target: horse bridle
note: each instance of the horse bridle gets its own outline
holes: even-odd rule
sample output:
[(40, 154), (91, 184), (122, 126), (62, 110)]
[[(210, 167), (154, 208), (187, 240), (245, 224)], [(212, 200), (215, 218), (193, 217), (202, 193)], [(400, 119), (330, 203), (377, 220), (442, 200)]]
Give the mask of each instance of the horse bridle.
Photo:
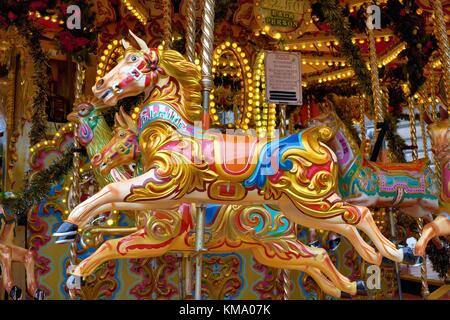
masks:
[(126, 78), (113, 88), (113, 92), (119, 92), (121, 91), (130, 84), (135, 81), (139, 81), (143, 77), (145, 77), (145, 87), (147, 87), (151, 84), (156, 84), (157, 77), (155, 73), (158, 69), (158, 65), (159, 59), (157, 49), (151, 47), (149, 53), (142, 52), (144, 59), (138, 66), (131, 69)]

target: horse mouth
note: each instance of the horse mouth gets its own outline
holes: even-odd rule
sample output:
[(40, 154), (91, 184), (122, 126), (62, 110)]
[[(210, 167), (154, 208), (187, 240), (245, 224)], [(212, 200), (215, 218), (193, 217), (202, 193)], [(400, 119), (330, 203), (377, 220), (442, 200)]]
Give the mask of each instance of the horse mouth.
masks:
[(101, 95), (101, 99), (104, 101), (106, 101), (111, 98), (114, 94), (113, 90), (112, 89), (108, 89)]

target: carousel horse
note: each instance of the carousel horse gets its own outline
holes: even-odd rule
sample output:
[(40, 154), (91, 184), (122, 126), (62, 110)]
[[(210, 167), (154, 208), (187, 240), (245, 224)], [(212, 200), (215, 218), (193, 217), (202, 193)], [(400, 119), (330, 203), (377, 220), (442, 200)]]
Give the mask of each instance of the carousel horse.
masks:
[[(270, 204), (279, 207), (289, 220), (308, 227), (330, 230), (346, 236), (355, 247), (362, 246), (365, 250), (357, 250), (366, 261), (380, 265), (383, 256), (398, 262), (409, 261), (411, 255), (402, 248), (397, 249), (394, 244), (384, 237), (377, 227), (368, 208), (347, 203), (337, 194), (337, 157), (325, 143), (332, 135), (331, 129), (325, 126), (310, 128), (279, 140), (265, 141), (249, 136), (227, 135), (194, 127), (194, 122), (199, 121), (202, 116), (200, 74), (197, 68), (176, 51), (148, 48), (145, 42), (130, 32), (141, 48), (137, 50), (123, 40), (125, 54), (115, 67), (93, 86), (93, 93), (108, 107), (114, 106), (120, 99), (145, 93), (145, 100), (138, 117), (138, 134), (144, 173), (131, 179), (109, 184), (99, 192), (76, 207), (54, 235), (59, 236), (72, 236), (76, 234), (79, 222), (110, 210), (162, 210), (176, 207), (183, 203), (259, 205)], [(151, 255), (153, 248), (141, 237), (134, 237), (131, 246), (134, 250)], [(363, 240), (357, 229), (361, 230), (369, 237), (380, 252), (376, 251)], [(110, 255), (116, 248), (105, 247)]]
[[(277, 210), (269, 206), (212, 205), (206, 206), (206, 227), (210, 235), (205, 245), (208, 252), (217, 253), (250, 249), (256, 260), (265, 265), (277, 268), (281, 267), (302, 271), (310, 275), (326, 293), (337, 298), (348, 297), (355, 294), (362, 295), (367, 294), (364, 281), (351, 282), (336, 269), (326, 251), (321, 248), (313, 248), (306, 246), (297, 239), (295, 233), (295, 224), (291, 223)], [(159, 256), (171, 251), (194, 252), (195, 237), (190, 231), (194, 228), (195, 212), (190, 205), (182, 204), (179, 211), (140, 213), (136, 220), (139, 230), (123, 238), (106, 241), (100, 248), (76, 267), (68, 281), (69, 286), (77, 281), (75, 277), (86, 277), (105, 261), (112, 259), (146, 258)], [(131, 118), (122, 110), (115, 116), (116, 124), (113, 138), (92, 160), (93, 167), (99, 167), (102, 174), (107, 175), (114, 168), (135, 162), (140, 155), (136, 127)], [(145, 238), (146, 245), (136, 247), (136, 239)], [(148, 249), (142, 253), (138, 249)]]
[(415, 246), (415, 253), (419, 256), (424, 256), (427, 245), (430, 240), (440, 236), (450, 236), (450, 122), (447, 111), (441, 107), (440, 112), (441, 116), (439, 121), (433, 122), (428, 114), (425, 112), (425, 120), (428, 125), (427, 129), (431, 140), (432, 148), (436, 161), (436, 165), (439, 165), (442, 177), (441, 185), (441, 189), (439, 197), (439, 215), (431, 222), (425, 225), (423, 229), (422, 234)]
[[(329, 256), (323, 249), (309, 248), (295, 239), (295, 226), (286, 220), (282, 214), (267, 206), (252, 207), (244, 209), (240, 206), (226, 206), (208, 205), (207, 212), (208, 221), (215, 221), (211, 227), (211, 238), (217, 241), (208, 245), (208, 249), (217, 252), (225, 251), (225, 236), (229, 238), (227, 243), (233, 243), (234, 250), (250, 247), (268, 248), (275, 252), (278, 248), (284, 248), (286, 252), (292, 252), (285, 254), (286, 259), (294, 260), (290, 257), (302, 257), (303, 247), (317, 255), (321, 254), (326, 265), (324, 273), (318, 268), (299, 259), (300, 263), (292, 261), (294, 269), (308, 273), (326, 293), (337, 298), (345, 298), (355, 294), (366, 295), (366, 289), (363, 281), (358, 281), (351, 283), (333, 267), (328, 266)], [(116, 129), (114, 135), (102, 115), (96, 107), (99, 101), (84, 100), (76, 105), (73, 112), (69, 114), (68, 119), (73, 122), (78, 124), (77, 135), (78, 142), (84, 146), (93, 165), (97, 180), (101, 186), (102, 182), (122, 175), (109, 175), (115, 168), (127, 167), (134, 162), (139, 154), (134, 122), (123, 110), (115, 117), (116, 126), (123, 130)], [(136, 221), (151, 219), (159, 225), (180, 224), (183, 219), (195, 222), (190, 206), (182, 205), (180, 213), (173, 214), (176, 211), (159, 212), (153, 217), (153, 213), (140, 213)], [(101, 264), (96, 252), (83, 262), (86, 272), (80, 272), (81, 264), (78, 271), (80, 275), (87, 276), (87, 272), (92, 272)], [(247, 228), (245, 233), (250, 235), (243, 237), (236, 227), (236, 221), (244, 221), (248, 223), (255, 222), (259, 231), (250, 233), (249, 226), (240, 223), (240, 230)], [(178, 251), (193, 251), (191, 232), (187, 232), (185, 241), (188, 245), (172, 248)], [(263, 254), (263, 258), (259, 259), (262, 263), (269, 259), (268, 266), (280, 267), (280, 259), (274, 259), (271, 255)], [(108, 167), (104, 166), (97, 170), (104, 157), (98, 155), (103, 155), (107, 151), (112, 151), (108, 156)], [(157, 243), (159, 239), (152, 239), (150, 235), (158, 235), (153, 232), (146, 232), (150, 243)], [(72, 286), (76, 279), (72, 276), (68, 280), (68, 286)], [(57, 241), (59, 243), (69, 242), (64, 238)], [(116, 258), (129, 258), (126, 254)], [(230, 242), (230, 231), (234, 240)], [(111, 141), (107, 144), (107, 139), (112, 137)], [(257, 251), (254, 256), (261, 256)], [(124, 130), (130, 126), (132, 130)], [(191, 231), (193, 223), (189, 223)], [(242, 243), (248, 243), (243, 248)], [(356, 294), (354, 289), (356, 283)]]
[[(3, 281), (3, 285), (10, 298), (13, 300), (19, 300), (22, 296), (22, 290), (17, 286), (13, 285), (12, 264), (14, 262), (20, 262), (25, 266), (27, 287), (28, 294), (36, 300), (44, 300), (45, 294), (43, 290), (38, 288), (35, 275), (35, 259), (33, 251), (14, 245), (14, 239), (17, 216), (9, 211), (6, 206), (0, 205), (0, 266), (2, 273)], [(13, 193), (9, 192), (2, 193), (2, 198), (7, 200), (15, 197)]]
[[(419, 160), (408, 163), (386, 163), (373, 162), (365, 159), (355, 139), (329, 103), (327, 108), (323, 106), (322, 113), (311, 121), (311, 127), (318, 124), (328, 126), (335, 132), (334, 137), (327, 144), (334, 150), (338, 157), (339, 177), (339, 192), (344, 199), (356, 205), (365, 206), (373, 208), (396, 208), (401, 212), (415, 218), (422, 218), (427, 222), (431, 222), (433, 218), (432, 214), (436, 214), (439, 210), (436, 185), (433, 180), (433, 173), (426, 160)], [(434, 236), (433, 241), (439, 249), (442, 245), (438, 238)]]
[[(88, 99), (83, 97), (77, 100), (73, 111), (69, 114), (67, 118), (69, 121), (77, 124), (76, 138), (79, 144), (85, 147), (88, 158), (92, 159), (112, 137), (112, 132), (110, 128), (99, 109), (95, 108), (101, 101), (91, 98)], [(97, 168), (93, 170), (95, 179), (98, 185), (102, 187), (112, 182), (120, 181), (132, 177), (131, 169), (118, 166), (112, 170), (107, 174), (101, 174)], [(56, 243), (61, 244), (73, 241), (72, 237), (61, 237), (57, 239)]]

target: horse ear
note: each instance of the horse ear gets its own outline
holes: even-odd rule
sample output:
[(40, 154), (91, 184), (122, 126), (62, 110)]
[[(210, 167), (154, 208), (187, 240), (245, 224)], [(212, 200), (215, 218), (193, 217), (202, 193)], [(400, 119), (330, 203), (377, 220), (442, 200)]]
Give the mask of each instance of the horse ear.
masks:
[(424, 120), (427, 125), (429, 125), (433, 123), (433, 121), (428, 112), (429, 111), (425, 111), (424, 114)]
[(120, 111), (121, 116), (125, 123), (128, 128), (128, 129), (132, 130), (136, 135), (137, 133), (137, 128), (135, 123), (131, 117), (124, 111), (123, 106), (122, 108), (121, 106)]
[(132, 36), (139, 46), (141, 50), (142, 50), (148, 53), (149, 49), (145, 41), (137, 36), (130, 30), (129, 29), (129, 34)]
[(439, 109), (440, 115), (440, 120), (442, 121), (447, 119), (448, 117), (448, 112), (444, 107), (443, 109), (442, 104)]
[(114, 124), (115, 122), (114, 127), (116, 128), (121, 127), (121, 123), (119, 114), (117, 112), (114, 117)]
[(124, 48), (126, 50), (132, 46), (124, 39), (121, 40), (121, 41)]

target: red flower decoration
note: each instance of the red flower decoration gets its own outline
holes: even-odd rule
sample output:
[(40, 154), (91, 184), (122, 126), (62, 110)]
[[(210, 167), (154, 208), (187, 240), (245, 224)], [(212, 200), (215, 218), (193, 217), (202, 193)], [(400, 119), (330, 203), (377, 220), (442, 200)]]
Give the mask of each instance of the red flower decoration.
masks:
[(11, 21), (15, 20), (17, 17), (17, 16), (14, 12), (10, 11), (9, 10), (7, 17), (8, 15), (8, 19)]
[(407, 15), (406, 14), (406, 10), (405, 9), (401, 9), (400, 11), (400, 15), (403, 16)]
[(47, 6), (46, 2), (42, 1), (31, 1), (29, 5), (29, 11), (35, 11), (46, 8)]

